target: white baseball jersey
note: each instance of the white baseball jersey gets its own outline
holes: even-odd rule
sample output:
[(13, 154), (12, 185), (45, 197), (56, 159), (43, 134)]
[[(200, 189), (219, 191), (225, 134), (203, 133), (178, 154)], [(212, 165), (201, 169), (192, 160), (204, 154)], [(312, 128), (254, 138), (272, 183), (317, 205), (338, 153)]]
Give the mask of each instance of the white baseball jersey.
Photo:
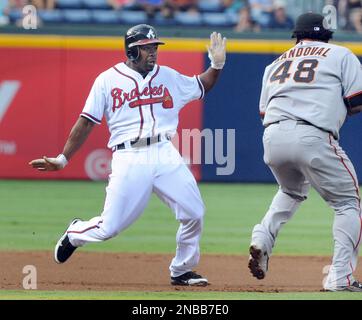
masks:
[(266, 68), (263, 79), (263, 84), (260, 101), (260, 114), (265, 117), (262, 123), (266, 126), (270, 124), (287, 118), (296, 120), (301, 119), (309, 122), (319, 128), (332, 133), (337, 139), (341, 127), (345, 120), (347, 112), (344, 100), (362, 92), (362, 72), (361, 65), (357, 57), (348, 49), (340, 46), (317, 41), (303, 41), (287, 51)]
[[(134, 223), (144, 211), (153, 192), (171, 208), (180, 225), (176, 238), (177, 244), (176, 254), (169, 267), (172, 277), (177, 277), (194, 269), (199, 262), (200, 254), (199, 242), (201, 235), (205, 208), (195, 179), (171, 141), (167, 139), (162, 139), (157, 143), (141, 147), (134, 147), (130, 144), (123, 149), (113, 150), (111, 168), (104, 207), (101, 215), (86, 221), (80, 221), (70, 226), (67, 231), (70, 243), (76, 247), (92, 242), (100, 242), (114, 237)], [(177, 130), (179, 110), (187, 103), (204, 95), (204, 89), (198, 76), (190, 77), (183, 75), (168, 67), (155, 65), (152, 71), (144, 78), (137, 72), (131, 69), (124, 63), (119, 63), (98, 76), (92, 88), (83, 110), (81, 116), (99, 124), (105, 115), (111, 136), (108, 144), (109, 148), (136, 138), (151, 137), (160, 134), (172, 134)]]
[(144, 78), (137, 72), (130, 68), (124, 63), (120, 63), (100, 74), (96, 79), (80, 115), (100, 125), (104, 115), (111, 135), (108, 144), (109, 149), (120, 143), (138, 138), (150, 137), (162, 133), (175, 134), (178, 124), (178, 115), (183, 106), (193, 100), (202, 99), (204, 95), (204, 88), (198, 76), (190, 77), (183, 75), (168, 67), (155, 65), (152, 71)]

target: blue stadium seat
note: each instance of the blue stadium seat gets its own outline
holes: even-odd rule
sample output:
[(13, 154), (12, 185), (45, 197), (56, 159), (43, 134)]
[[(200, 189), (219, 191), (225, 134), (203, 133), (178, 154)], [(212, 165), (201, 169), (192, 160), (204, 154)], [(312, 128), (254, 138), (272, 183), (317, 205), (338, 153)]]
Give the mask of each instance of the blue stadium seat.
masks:
[(63, 15), (63, 11), (58, 9), (54, 9), (56, 10), (39, 10), (38, 13), (41, 20), (45, 23), (58, 23), (63, 22), (64, 18)]
[(230, 27), (234, 25), (235, 25), (235, 23), (229, 19), (228, 15), (223, 13), (203, 13), (202, 16), (202, 20), (204, 24), (208, 26), (221, 27)]
[(81, 9), (82, 7), (82, 5), (81, 0), (56, 0), (56, 7), (60, 9)]
[(159, 26), (166, 26), (175, 25), (176, 23), (174, 19), (172, 18), (166, 18), (159, 12), (158, 11), (155, 15), (154, 19), (153, 19), (152, 23)]
[(123, 10), (118, 13), (121, 23), (125, 24), (129, 24), (133, 25), (134, 24), (138, 24), (147, 23), (148, 20), (147, 15), (144, 11), (133, 11)]
[(179, 13), (176, 13), (174, 18), (176, 23), (180, 25), (189, 26), (201, 26), (202, 24), (201, 16), (198, 12), (197, 14), (193, 13), (181, 12), (177, 12)]
[(93, 21), (99, 24), (118, 24), (120, 23), (120, 19), (117, 11), (109, 10), (92, 10), (92, 17)]
[(199, 0), (198, 3), (198, 8), (200, 12), (219, 12), (223, 11), (223, 7), (221, 1), (219, 0)]
[(90, 10), (81, 10), (77, 9), (79, 10), (63, 10), (64, 18), (65, 22), (74, 23), (91, 23), (92, 21), (92, 16)]
[(140, 10), (140, 8), (138, 4), (137, 5), (137, 1), (133, 2), (126, 4), (122, 6), (123, 10)]
[(10, 11), (8, 16), (9, 16), (10, 21), (13, 22), (17, 21), (18, 20), (23, 18), (22, 10), (18, 9), (14, 9)]
[(238, 24), (240, 17), (238, 12), (228, 11), (226, 12), (225, 13), (225, 14), (232, 25), (234, 25)]
[(107, 3), (107, 0), (81, 0), (82, 4), (83, 4), (84, 8), (91, 9), (109, 9), (113, 8)]

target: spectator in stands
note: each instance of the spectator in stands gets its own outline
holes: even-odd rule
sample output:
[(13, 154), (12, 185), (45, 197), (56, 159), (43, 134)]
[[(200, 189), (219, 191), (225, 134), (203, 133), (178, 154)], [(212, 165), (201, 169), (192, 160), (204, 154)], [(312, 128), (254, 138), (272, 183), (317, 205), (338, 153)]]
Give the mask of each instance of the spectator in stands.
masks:
[(164, 4), (165, 0), (136, 0), (136, 4), (143, 10), (147, 13), (148, 18), (150, 19), (154, 18), (156, 12), (160, 11)]
[(176, 11), (197, 11), (197, 0), (165, 0), (165, 5), (171, 6)]
[[(6, 9), (5, 10), (5, 15), (8, 15), (11, 10), (18, 10), (22, 11), (23, 7), (29, 4), (28, 0), (8, 0), (8, 4)], [(21, 18), (14, 22), (15, 25), (19, 27), (23, 27), (22, 26), (23, 19)]]
[(270, 22), (273, 10), (273, 0), (249, 0), (251, 18), (260, 26), (263, 28), (263, 27), (267, 27)]
[(8, 15), (8, 1), (6, 0), (0, 0), (0, 26), (7, 25), (9, 23), (9, 19), (7, 15)]
[(255, 32), (260, 31), (260, 29), (259, 25), (255, 23), (256, 22), (252, 20), (250, 12), (250, 7), (247, 0), (224, 0), (223, 3), (226, 8), (226, 12), (238, 12), (239, 16), (239, 19), (237, 24), (234, 29), (237, 32), (241, 32), (250, 31)]
[(354, 30), (361, 34), (362, 34), (362, 0), (348, 0), (347, 7), (349, 19), (349, 22)]
[(223, 0), (222, 3), (224, 7), (225, 7), (227, 11), (238, 11), (242, 8), (247, 5), (247, 0)]
[(118, 10), (122, 9), (125, 5), (130, 5), (135, 4), (135, 0), (107, 0), (107, 2), (114, 10)]
[(9, 10), (14, 9), (20, 9), (20, 10), (25, 6), (29, 4), (29, 1), (27, 0), (8, 0), (8, 8)]
[(30, 3), (30, 4), (34, 5), (37, 9), (46, 10), (53, 10), (55, 6), (55, 0), (31, 0)]
[(167, 18), (172, 18), (176, 12), (182, 11), (183, 12), (187, 12), (191, 14), (199, 12), (198, 11), (197, 4), (197, 0), (165, 0), (161, 10), (163, 16)]
[(278, 0), (274, 2), (274, 9), (269, 23), (268, 26), (269, 29), (283, 29), (292, 30), (294, 26), (294, 22), (291, 17), (288, 16), (286, 12), (286, 4), (284, 1)]

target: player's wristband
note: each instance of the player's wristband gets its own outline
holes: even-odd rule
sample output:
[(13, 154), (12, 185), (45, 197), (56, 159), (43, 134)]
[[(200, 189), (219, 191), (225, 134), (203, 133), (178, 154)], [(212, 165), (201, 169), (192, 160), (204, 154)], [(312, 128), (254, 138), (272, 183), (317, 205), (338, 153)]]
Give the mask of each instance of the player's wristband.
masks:
[(211, 68), (218, 70), (219, 70), (223, 69), (225, 62), (223, 63), (217, 63), (219, 64), (213, 63), (211, 61)]
[(213, 56), (209, 50), (208, 55), (208, 56), (210, 60), (211, 64), (211, 68), (219, 70), (223, 69), (223, 68), (225, 64), (225, 59), (221, 61), (218, 61), (216, 62)]
[(59, 154), (56, 159), (58, 161), (62, 168), (63, 168), (68, 164), (68, 160), (66, 158), (63, 154)]

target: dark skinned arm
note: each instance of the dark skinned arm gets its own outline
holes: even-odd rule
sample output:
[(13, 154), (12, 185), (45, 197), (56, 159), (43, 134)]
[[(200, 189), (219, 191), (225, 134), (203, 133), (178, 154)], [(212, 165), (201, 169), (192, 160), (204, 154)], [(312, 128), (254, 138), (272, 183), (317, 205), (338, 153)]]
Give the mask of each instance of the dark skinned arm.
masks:
[(67, 159), (69, 161), (73, 155), (77, 152), (86, 140), (88, 137), (94, 126), (93, 122), (83, 117), (79, 117), (77, 121), (73, 127), (71, 131), (67, 141), (62, 152)]
[(205, 72), (199, 75), (200, 80), (204, 88), (205, 92), (206, 93), (212, 89), (212, 88), (215, 84), (221, 72), (221, 69), (215, 69), (211, 67), (209, 67)]

